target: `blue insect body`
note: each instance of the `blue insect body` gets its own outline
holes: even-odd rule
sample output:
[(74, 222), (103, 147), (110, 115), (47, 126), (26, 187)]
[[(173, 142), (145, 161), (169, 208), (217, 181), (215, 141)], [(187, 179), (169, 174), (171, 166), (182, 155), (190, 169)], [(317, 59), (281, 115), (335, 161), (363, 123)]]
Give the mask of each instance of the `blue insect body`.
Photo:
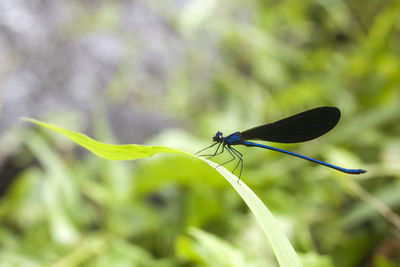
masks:
[[(235, 132), (224, 138), (222, 132), (218, 131), (213, 138), (214, 143), (210, 146), (197, 152), (197, 154), (218, 144), (218, 146), (214, 154), (201, 156), (206, 156), (213, 157), (224, 152), (225, 148), (233, 158), (218, 166), (221, 166), (238, 158), (239, 160), (234, 169), (233, 172), (241, 165), (239, 177), (241, 176), (243, 165), (243, 155), (232, 146), (239, 145), (244, 145), (250, 147), (259, 147), (283, 153), (300, 158), (350, 174), (359, 174), (367, 172), (362, 169), (349, 169), (341, 167), (318, 160), (299, 154), (270, 146), (262, 144), (246, 141), (249, 140), (259, 140), (283, 143), (294, 143), (308, 141), (316, 138), (330, 131), (338, 122), (340, 118), (340, 112), (338, 108), (332, 107), (319, 107), (286, 118), (272, 123), (252, 128), (242, 132)], [(220, 152), (220, 146), (222, 148)]]

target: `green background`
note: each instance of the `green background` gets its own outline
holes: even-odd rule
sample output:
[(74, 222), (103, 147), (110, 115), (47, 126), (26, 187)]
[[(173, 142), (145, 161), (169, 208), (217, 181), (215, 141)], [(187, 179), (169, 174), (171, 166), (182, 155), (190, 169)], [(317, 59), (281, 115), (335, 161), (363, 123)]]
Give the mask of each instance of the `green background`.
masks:
[[(81, 10), (76, 19), (57, 26), (66, 43), (98, 33), (114, 34), (124, 40), (123, 52), (124, 56), (103, 86), (107, 101), (116, 106), (127, 99), (135, 101), (135, 113), (145, 112), (156, 117), (162, 114), (178, 123), (151, 134), (142, 142), (149, 145), (165, 145), (193, 153), (210, 144), (215, 133), (220, 130), (225, 134), (273, 121), (317, 106), (337, 106), (342, 112), (341, 120), (334, 130), (321, 138), (303, 144), (281, 145), (277, 146), (345, 167), (367, 169), (368, 173), (356, 176), (349, 175), (276, 152), (244, 147), (237, 148), (244, 154), (245, 165), (242, 178), (274, 214), (306, 266), (400, 266), (400, 225), (398, 216), (400, 197), (400, 1), (204, 1), (197, 0), (184, 3), (173, 9), (169, 2), (150, 1), (141, 3), (179, 40), (179, 46), (168, 56), (180, 58), (163, 75), (164, 89), (161, 93), (150, 89), (161, 73), (155, 69), (145, 70), (131, 66), (140, 65), (141, 50), (151, 44), (139, 42), (134, 35), (123, 30), (124, 21), (120, 16), (124, 11), (124, 2), (98, 2), (97, 6), (76, 2), (74, 11)], [(118, 162), (101, 159), (79, 148), (67, 139), (43, 129), (31, 128), (18, 120), (1, 135), (3, 163), (10, 160), (18, 170), (0, 198), (0, 266), (273, 266), (277, 263), (261, 229), (239, 196), (212, 168), (189, 157), (175, 154), (161, 155), (134, 161)], [(94, 94), (90, 100), (92, 137), (104, 142), (119, 143), (119, 127), (112, 127), (112, 121)], [(77, 109), (65, 109), (40, 114), (40, 119), (74, 130), (85, 131), (88, 123)], [(136, 142), (135, 136), (148, 121), (144, 120), (131, 130), (132, 143)], [(214, 160), (221, 163), (229, 157), (224, 155)]]

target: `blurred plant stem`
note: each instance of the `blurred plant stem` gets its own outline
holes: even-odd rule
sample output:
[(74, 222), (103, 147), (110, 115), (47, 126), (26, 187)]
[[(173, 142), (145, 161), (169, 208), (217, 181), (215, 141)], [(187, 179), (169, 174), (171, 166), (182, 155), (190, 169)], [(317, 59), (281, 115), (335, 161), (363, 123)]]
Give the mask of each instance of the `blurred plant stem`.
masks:
[(396, 227), (400, 234), (400, 216), (399, 216), (390, 208), (385, 204), (371, 194), (367, 191), (359, 184), (353, 180), (347, 180), (346, 184), (351, 191), (358, 197), (366, 203), (377, 211), (385, 218)]

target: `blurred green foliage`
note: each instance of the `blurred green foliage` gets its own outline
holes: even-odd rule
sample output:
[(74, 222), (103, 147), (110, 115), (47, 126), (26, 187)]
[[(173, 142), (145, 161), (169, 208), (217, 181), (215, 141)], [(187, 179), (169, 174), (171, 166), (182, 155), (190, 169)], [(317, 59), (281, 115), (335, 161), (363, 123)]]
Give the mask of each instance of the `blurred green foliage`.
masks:
[[(189, 1), (184, 9), (176, 13), (150, 0), (148, 5), (174, 29), (185, 42), (186, 56), (168, 80), (166, 95), (156, 100), (167, 114), (187, 122), (189, 129), (164, 132), (146, 143), (154, 145), (166, 145), (194, 152), (204, 147), (217, 130), (228, 133), (279, 119), (309, 108), (325, 105), (338, 106), (342, 111), (342, 119), (334, 131), (317, 140), (299, 145), (279, 145), (281, 147), (347, 167), (368, 169), (367, 174), (354, 177), (274, 152), (240, 148), (246, 157), (243, 178), (278, 218), (306, 266), (400, 266), (400, 251), (399, 230), (356, 192), (352, 190), (351, 183), (358, 183), (376, 200), (385, 205), (395, 214), (400, 210), (400, 33), (400, 1), (226, 1)], [(22, 171), (0, 200), (0, 266), (111, 266), (274, 266), (275, 260), (260, 229), (242, 201), (223, 179), (205, 165), (186, 157), (175, 155), (159, 156), (134, 162), (113, 162), (102, 160), (75, 148), (73, 144), (42, 131), (33, 129), (12, 132), (25, 143), (26, 157), (35, 159), (35, 163)], [(87, 19), (85, 31), (116, 24), (115, 17), (107, 15), (108, 3), (102, 11)], [(125, 84), (116, 77), (108, 90), (115, 97), (127, 95)], [(103, 135), (107, 128), (98, 127), (96, 133), (104, 141), (113, 141), (112, 137)], [(223, 163), (223, 156), (214, 160)]]

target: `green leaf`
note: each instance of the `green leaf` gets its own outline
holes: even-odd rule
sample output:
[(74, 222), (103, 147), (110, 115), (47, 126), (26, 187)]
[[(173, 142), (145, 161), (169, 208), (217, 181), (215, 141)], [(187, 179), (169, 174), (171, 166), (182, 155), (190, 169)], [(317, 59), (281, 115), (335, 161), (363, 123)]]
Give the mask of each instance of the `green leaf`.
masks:
[(225, 168), (221, 167), (216, 168), (219, 164), (206, 160), (205, 160), (209, 165), (215, 168), (227, 180), (243, 199), (250, 209), (266, 235), (269, 242), (280, 265), (281, 266), (302, 266), (302, 264), (295, 252), (284, 232), (269, 210), (251, 189), (242, 181), (238, 182), (238, 177), (237, 177)]
[(102, 143), (90, 138), (83, 134), (69, 130), (36, 120), (28, 118), (20, 118), (22, 119), (52, 130), (62, 134), (83, 147), (90, 151), (94, 154), (102, 158), (112, 160), (131, 160), (139, 158), (149, 157), (154, 155), (158, 153), (181, 153), (185, 154), (190, 155), (189, 153), (179, 150), (167, 147), (159, 146), (151, 146), (131, 144), (127, 145), (117, 145)]
[(102, 143), (92, 139), (87, 136), (80, 133), (61, 128), (53, 125), (28, 118), (22, 118), (22, 119), (62, 134), (90, 151), (96, 155), (103, 158), (113, 160), (130, 160), (147, 157), (160, 153), (180, 153), (200, 159), (204, 161), (216, 170), (227, 180), (243, 199), (250, 209), (263, 230), (275, 254), (280, 266), (292, 266), (290, 267), (303, 266), (300, 260), (285, 234), (269, 210), (255, 194), (244, 182), (239, 180), (236, 176), (223, 167), (211, 161), (197, 157), (187, 152), (172, 148), (161, 146), (151, 146), (131, 144), (129, 145), (115, 145)]

